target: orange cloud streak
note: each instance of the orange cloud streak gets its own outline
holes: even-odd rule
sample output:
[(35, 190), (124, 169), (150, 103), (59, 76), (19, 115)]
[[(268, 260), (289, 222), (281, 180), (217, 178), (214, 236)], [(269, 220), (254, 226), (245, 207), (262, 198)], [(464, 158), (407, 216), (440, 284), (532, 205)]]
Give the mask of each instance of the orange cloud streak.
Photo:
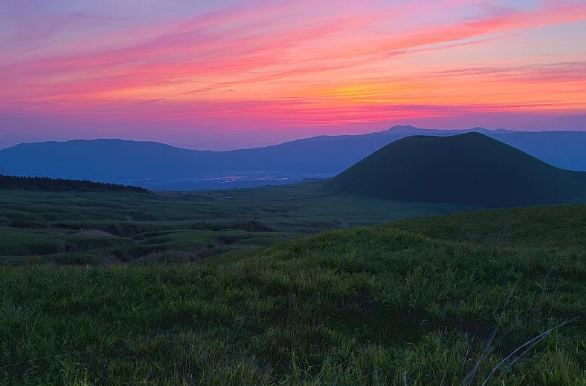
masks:
[[(102, 112), (119, 119), (154, 119), (170, 121), (200, 119), (205, 122), (222, 121), (228, 126), (242, 121), (287, 124), (324, 125), (384, 121), (390, 117), (430, 117), (454, 114), (455, 107), (482, 112), (501, 111), (586, 111), (586, 51), (580, 61), (562, 64), (548, 58), (540, 63), (513, 66), (507, 62), (487, 66), (480, 62), (468, 67), (453, 66), (459, 59), (456, 49), (473, 51), (488, 44), (506, 45), (511, 34), (550, 26), (565, 25), (586, 20), (586, 3), (576, 1), (544, 2), (541, 6), (527, 9), (502, 9), (498, 13), (467, 9), (469, 1), (439, 1), (430, 6), (414, 2), (409, 5), (390, 5), (372, 0), (365, 6), (356, 7), (356, 2), (344, 1), (336, 11), (322, 6), (312, 13), (307, 12), (307, 3), (278, 2), (262, 7), (221, 10), (178, 23), (164, 23), (148, 28), (140, 25), (127, 33), (139, 33), (139, 38), (123, 39), (122, 45), (95, 51), (82, 47), (68, 55), (11, 57), (0, 69), (0, 109), (10, 109), (95, 114)], [(423, 17), (427, 6), (439, 11), (466, 9), (466, 14), (440, 21), (409, 23), (408, 18)], [(441, 59), (450, 58), (442, 68)]]

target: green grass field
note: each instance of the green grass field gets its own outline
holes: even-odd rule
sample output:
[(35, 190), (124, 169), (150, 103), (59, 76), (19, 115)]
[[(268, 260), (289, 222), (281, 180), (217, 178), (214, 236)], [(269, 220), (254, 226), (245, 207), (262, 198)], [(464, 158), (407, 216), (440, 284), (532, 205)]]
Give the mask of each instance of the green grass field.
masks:
[[(151, 243), (179, 249), (210, 241), (211, 234), (232, 232), (244, 238), (234, 244), (270, 245), (264, 249), (236, 248), (194, 264), (126, 264), (62, 266), (51, 263), (0, 267), (0, 385), (103, 385), (282, 384), (329, 385), (386, 384), (409, 385), (512, 385), (585, 385), (586, 360), (586, 247), (586, 206), (575, 206), (520, 209), (406, 220), (383, 225), (335, 230), (277, 243), (273, 241), (328, 227), (378, 222), (450, 209), (365, 201), (349, 209), (350, 197), (320, 197), (290, 186), (285, 200), (270, 190), (165, 197), (135, 196), (130, 204), (123, 196), (47, 196), (44, 202), (26, 194), (2, 202), (4, 219), (44, 223), (37, 228), (3, 227), (1, 244), (20, 252), (13, 259), (23, 259), (22, 248), (48, 248), (53, 241), (68, 244), (83, 231), (115, 233), (117, 249), (123, 242), (133, 249)], [(199, 222), (216, 223), (254, 220), (277, 231), (217, 230), (189, 228)], [(69, 232), (55, 223), (81, 222), (84, 226)], [(23, 219), (23, 202), (32, 205), (29, 217)], [(114, 247), (99, 245), (87, 252), (93, 254)], [(42, 256), (55, 263), (54, 252)], [(110, 231), (112, 223), (120, 226), (118, 233)], [(87, 216), (76, 219), (85, 208)]]
[(322, 191), (320, 183), (278, 187), (203, 193), (152, 194), (113, 192), (55, 192), (0, 190), (0, 264), (11, 265), (38, 263), (73, 264), (107, 264), (156, 262), (193, 262), (236, 250), (248, 250), (266, 246), (304, 234), (314, 233), (327, 229), (381, 223), (397, 219), (454, 212), (464, 207), (451, 205), (409, 204), (333, 194)]

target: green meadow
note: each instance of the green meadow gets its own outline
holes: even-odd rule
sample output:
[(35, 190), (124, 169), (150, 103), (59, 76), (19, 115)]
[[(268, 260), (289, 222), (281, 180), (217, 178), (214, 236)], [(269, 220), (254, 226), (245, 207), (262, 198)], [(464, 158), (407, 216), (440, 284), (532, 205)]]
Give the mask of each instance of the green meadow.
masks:
[(586, 206), (559, 206), (448, 214), (470, 208), (402, 203), (325, 194), (317, 184), (198, 194), (0, 192), (0, 385), (365, 385), (584, 385), (586, 377)]
[(248, 190), (237, 190), (197, 193), (134, 193), (110, 191), (102, 192), (67, 192), (0, 190), (0, 264), (11, 265), (42, 263), (69, 264), (104, 264), (154, 262), (193, 262), (234, 251), (263, 247), (304, 234), (315, 233), (328, 229), (380, 223), (404, 218), (449, 213), (466, 207), (454, 205), (439, 205), (395, 202), (348, 195), (335, 195), (322, 188), (322, 182)]

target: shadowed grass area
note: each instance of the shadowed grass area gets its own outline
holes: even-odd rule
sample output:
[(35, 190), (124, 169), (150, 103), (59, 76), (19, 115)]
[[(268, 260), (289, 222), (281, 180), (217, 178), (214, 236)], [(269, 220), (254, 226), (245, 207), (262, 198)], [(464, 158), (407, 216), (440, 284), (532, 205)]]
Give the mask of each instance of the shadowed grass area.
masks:
[(320, 182), (300, 185), (216, 192), (155, 194), (123, 192), (63, 192), (0, 190), (0, 264), (13, 265), (36, 263), (69, 264), (104, 264), (196, 261), (229, 252), (263, 247), (304, 234), (315, 233), (327, 229), (378, 223), (404, 218), (454, 212), (466, 207), (450, 205), (409, 204), (343, 195), (333, 196), (323, 191)]
[[(0, 384), (152, 385), (211, 384), (410, 384), (480, 384), (490, 376), (489, 384), (538, 384), (575, 385), (584, 384), (586, 334), (586, 259), (582, 238), (586, 216), (584, 207), (559, 207), (490, 212), (409, 221), (381, 226), (334, 231), (290, 241), (258, 252), (245, 252), (205, 264), (92, 267), (0, 267)], [(522, 228), (535, 226), (527, 218), (538, 218), (557, 227), (566, 239), (554, 248), (546, 228), (528, 233)], [(507, 243), (493, 243), (493, 234), (512, 221)], [(511, 352), (552, 328), (549, 333), (510, 357)], [(569, 210), (575, 219), (556, 223), (556, 219), (566, 218)]]

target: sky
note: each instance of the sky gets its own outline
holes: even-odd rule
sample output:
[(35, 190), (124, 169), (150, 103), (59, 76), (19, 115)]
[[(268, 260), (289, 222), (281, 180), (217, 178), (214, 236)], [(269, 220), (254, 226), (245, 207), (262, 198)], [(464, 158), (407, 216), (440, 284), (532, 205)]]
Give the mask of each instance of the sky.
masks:
[(201, 149), (225, 149), (259, 146), (307, 136), (358, 133), (382, 130), (399, 123), (431, 128), (483, 127), (522, 130), (586, 130), (586, 0), (335, 0), (50, 0), (0, 0), (0, 148), (23, 142), (85, 138), (117, 138), (159, 141), (179, 146)]

